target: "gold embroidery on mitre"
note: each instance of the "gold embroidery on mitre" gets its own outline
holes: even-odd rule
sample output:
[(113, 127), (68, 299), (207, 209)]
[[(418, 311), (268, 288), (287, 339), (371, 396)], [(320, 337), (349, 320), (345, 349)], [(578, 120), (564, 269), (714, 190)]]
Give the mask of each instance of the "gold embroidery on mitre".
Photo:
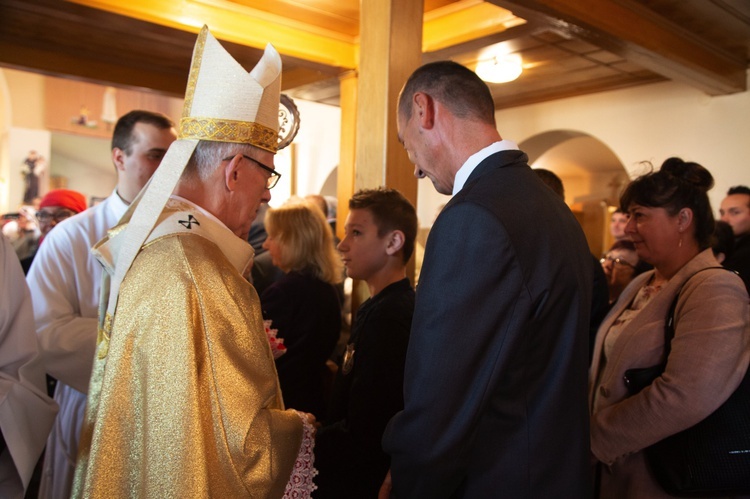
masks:
[(103, 359), (107, 356), (108, 352), (112, 327), (112, 316), (106, 313), (103, 325), (97, 330), (97, 357), (99, 360)]
[(259, 147), (275, 154), (278, 147), (278, 135), (276, 131), (259, 123), (235, 120), (207, 118), (183, 117), (180, 121), (178, 135), (180, 139), (193, 139), (223, 142), (244, 143)]
[(195, 45), (193, 61), (191, 66), (185, 97), (183, 108), (183, 117), (189, 117), (191, 109), (199, 75), (206, 40), (208, 32), (208, 28), (204, 26), (200, 33)]

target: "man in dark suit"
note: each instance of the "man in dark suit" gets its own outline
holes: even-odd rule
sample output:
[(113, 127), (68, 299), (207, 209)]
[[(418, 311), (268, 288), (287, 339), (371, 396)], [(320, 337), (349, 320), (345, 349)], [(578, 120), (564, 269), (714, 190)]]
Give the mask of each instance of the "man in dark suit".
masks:
[(381, 488), (381, 497), (387, 496), (390, 485), (395, 498), (563, 497), (580, 498), (589, 497), (589, 431), (587, 409), (588, 330), (592, 280), (591, 258), (580, 226), (563, 201), (553, 196), (527, 165), (527, 157), (513, 142), (502, 140), (495, 126), (494, 105), (489, 89), (473, 72), (451, 61), (423, 65), (408, 79), (398, 102), (398, 135), (413, 163), (417, 178), (428, 177), (439, 192), (454, 195), (434, 222), (425, 250), (406, 362), (403, 410), (392, 419), (383, 438), (384, 449), (392, 456), (391, 475)]
[[(593, 275), (592, 292), (592, 303), (590, 315), (589, 330), (589, 360), (591, 360), (597, 331), (600, 324), (606, 315), (610, 307), (609, 300), (609, 291), (606, 276), (599, 258), (591, 254), (591, 259)], [(564, 186), (561, 179), (553, 172), (549, 170), (541, 168), (536, 168), (532, 170), (551, 190), (556, 195), (564, 201), (565, 197)]]

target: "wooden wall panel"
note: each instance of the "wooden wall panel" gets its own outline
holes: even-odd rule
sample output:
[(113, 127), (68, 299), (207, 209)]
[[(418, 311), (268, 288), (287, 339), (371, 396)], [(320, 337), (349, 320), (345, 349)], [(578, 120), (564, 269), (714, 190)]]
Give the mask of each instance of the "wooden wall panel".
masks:
[[(142, 109), (165, 114), (175, 121), (180, 117), (171, 115), (172, 111), (168, 97), (152, 93), (104, 86), (85, 82), (50, 77), (45, 80), (45, 128), (54, 131), (63, 132), (92, 137), (111, 138), (113, 123), (107, 123), (102, 118), (105, 93), (109, 87), (115, 96), (116, 110), (116, 118), (134, 109)], [(86, 115), (86, 123), (81, 122), (82, 113)]]

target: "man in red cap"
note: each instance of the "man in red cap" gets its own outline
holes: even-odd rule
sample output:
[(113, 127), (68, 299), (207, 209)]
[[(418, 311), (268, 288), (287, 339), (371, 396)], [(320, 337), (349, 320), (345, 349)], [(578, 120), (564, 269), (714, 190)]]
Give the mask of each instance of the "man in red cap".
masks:
[(41, 239), (60, 222), (72, 216), (85, 210), (87, 205), (85, 196), (77, 191), (65, 189), (57, 189), (49, 192), (44, 196), (40, 204), (40, 209), (36, 215), (41, 233)]
[[(39, 244), (41, 244), (46, 235), (60, 222), (72, 216), (85, 210), (87, 205), (85, 196), (77, 191), (65, 189), (57, 189), (49, 192), (44, 196), (40, 204), (40, 208), (36, 215), (41, 235), (39, 239)], [(28, 274), (33, 261), (37, 253), (36, 249), (28, 256), (21, 259), (21, 265), (25, 275)]]

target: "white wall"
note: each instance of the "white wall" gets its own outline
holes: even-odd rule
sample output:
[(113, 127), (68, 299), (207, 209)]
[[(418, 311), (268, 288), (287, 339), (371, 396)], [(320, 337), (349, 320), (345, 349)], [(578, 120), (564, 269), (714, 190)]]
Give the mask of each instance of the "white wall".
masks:
[(426, 228), (431, 227), (441, 207), (450, 200), (450, 196), (444, 195), (437, 192), (428, 178), (418, 180), (417, 200), (417, 204), (416, 208), (417, 212), (419, 227)]
[(31, 150), (35, 151), (46, 160), (46, 168), (39, 176), (39, 196), (43, 196), (48, 190), (50, 175), (50, 149), (51, 135), (49, 131), (11, 127), (8, 142), (9, 171), (7, 175), (8, 189), (8, 202), (7, 207), (0, 207), (0, 211), (15, 211), (22, 203), (25, 190), (24, 178), (22, 174), (23, 163)]
[[(498, 127), (503, 137), (520, 142), (550, 130), (575, 130), (595, 137), (611, 149), (627, 170), (632, 173), (642, 160), (650, 160), (657, 166), (669, 156), (677, 156), (704, 164), (716, 178), (716, 186), (711, 192), (712, 205), (717, 208), (727, 189), (736, 184), (750, 184), (750, 92), (712, 98), (690, 87), (678, 83), (666, 82), (627, 89), (502, 110), (497, 112)], [(325, 181), (339, 162), (340, 140), (340, 111), (338, 107), (297, 100), (300, 116), (300, 131), (294, 142), (297, 166), (297, 194), (301, 196), (320, 192)], [(31, 129), (43, 127), (43, 76), (9, 70), (0, 70), (7, 80), (7, 87), (12, 95), (11, 104), (24, 109), (4, 109), (5, 116), (13, 111), (12, 126)], [(71, 186), (91, 195), (107, 194), (113, 184), (106, 173), (88, 176), (85, 165), (65, 164), (64, 158), (56, 158), (53, 171), (69, 177)], [(449, 197), (437, 194), (428, 180), (419, 181), (417, 209), (421, 227), (431, 227), (438, 207), (448, 201)], [(284, 202), (290, 193), (290, 186), (282, 184), (290, 179), (288, 151), (282, 151), (277, 158), (277, 164), (284, 176), (273, 192), (272, 204)], [(5, 193), (15, 193), (5, 200), (12, 205), (20, 195), (6, 184)], [(17, 167), (16, 157), (9, 160), (10, 169)], [(18, 144), (19, 150), (26, 154), (27, 144)], [(0, 211), (13, 207), (0, 206)], [(9, 180), (13, 172), (5, 172)]]
[[(610, 148), (632, 176), (642, 171), (641, 161), (651, 161), (657, 168), (665, 158), (675, 156), (702, 164), (712, 172), (717, 183), (710, 193), (712, 204), (716, 210), (729, 186), (740, 184), (750, 185), (750, 92), (714, 97), (680, 83), (665, 82), (626, 89), (501, 110), (496, 115), (501, 136), (519, 142), (550, 130), (574, 130), (593, 136)], [(301, 115), (301, 127), (296, 142), (298, 163), (298, 195), (319, 192), (324, 180), (338, 162), (340, 130), (340, 108), (297, 100)], [(428, 180), (418, 182), (418, 215), (421, 228), (431, 226), (439, 207), (449, 200), (448, 196), (438, 194)], [(602, 189), (612, 180), (609, 176), (589, 179)], [(571, 194), (575, 186), (570, 184)]]
[(10, 164), (9, 153), (9, 139), (11, 124), (10, 116), (11, 112), (10, 92), (7, 83), (4, 72), (0, 69), (0, 214), (9, 211), (10, 204), (9, 199), (10, 188), (9, 183)]
[(24, 188), (23, 179), (20, 172), (22, 164), (30, 150), (34, 149), (49, 162), (50, 154), (50, 133), (42, 129), (44, 110), (44, 76), (13, 70), (0, 68), (0, 213), (16, 210), (23, 198)]
[(667, 157), (676, 156), (703, 164), (713, 175), (717, 184), (710, 193), (712, 205), (716, 209), (730, 186), (738, 184), (750, 185), (750, 92), (713, 97), (680, 83), (666, 82), (627, 89), (502, 110), (495, 113), (502, 137), (520, 142), (544, 131), (562, 129), (579, 131), (592, 135), (607, 145), (617, 156), (631, 174), (641, 172), (640, 161), (650, 160), (657, 168)]
[[(297, 196), (320, 193), (327, 176), (338, 166), (340, 150), (341, 120), (339, 107), (300, 100), (294, 100), (300, 114), (300, 129), (293, 143), (296, 158)], [(290, 175), (290, 167), (289, 148), (279, 152), (275, 160), (276, 167), (282, 174), (281, 180), (272, 192), (271, 206), (278, 206), (288, 199), (291, 187), (289, 183)]]
[[(57, 154), (53, 155), (52, 170), (52, 174), (67, 177), (67, 188), (80, 192), (86, 196), (88, 204), (91, 202), (91, 197), (107, 198), (113, 191), (117, 182), (117, 178), (114, 166), (110, 164), (111, 170), (103, 170), (101, 166), (88, 163)], [(109, 162), (109, 157), (105, 159)]]

